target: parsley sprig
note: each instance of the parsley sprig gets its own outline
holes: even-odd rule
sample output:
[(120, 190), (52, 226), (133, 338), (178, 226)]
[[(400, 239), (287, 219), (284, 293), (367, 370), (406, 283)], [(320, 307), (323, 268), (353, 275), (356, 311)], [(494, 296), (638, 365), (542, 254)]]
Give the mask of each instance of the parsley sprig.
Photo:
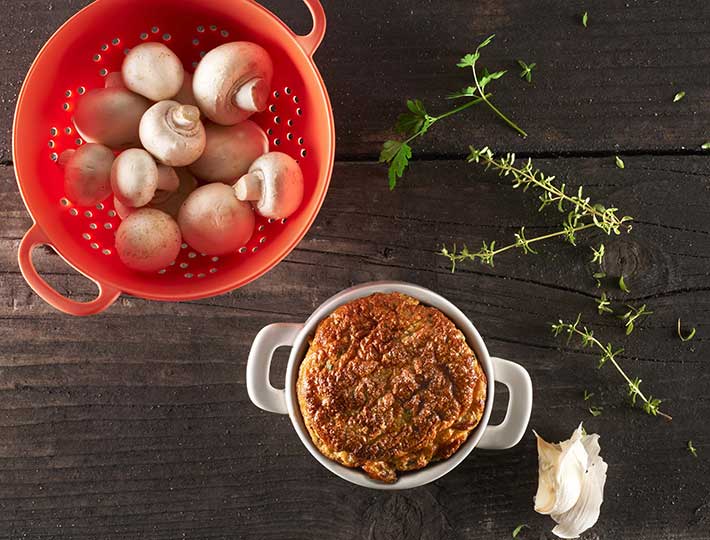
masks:
[[(527, 138), (527, 133), (497, 108), (484, 93), (485, 87), (493, 80), (498, 79), (504, 75), (507, 71), (501, 71), (490, 73), (486, 70), (483, 71), (483, 76), (479, 78), (476, 67), (477, 63), (480, 58), (480, 50), (490, 44), (496, 35), (494, 33), (479, 44), (474, 53), (470, 53), (464, 56), (457, 65), (459, 68), (471, 68), (477, 93), (489, 107), (492, 110), (509, 126), (520, 134), (523, 138)], [(473, 87), (469, 87), (465, 90), (464, 95), (475, 95), (472, 93), (468, 93), (474, 91)]]
[(561, 320), (551, 326), (555, 337), (566, 333), (569, 341), (574, 337), (580, 337), (582, 348), (595, 347), (601, 352), (598, 368), (602, 367), (609, 361), (625, 381), (632, 405), (636, 404), (640, 398), (643, 410), (648, 414), (654, 416), (659, 415), (670, 421), (672, 417), (660, 410), (661, 400), (650, 395), (646, 396), (640, 389), (642, 380), (638, 378), (631, 379), (622, 368), (617, 358), (625, 349), (614, 349), (611, 343), (604, 344), (594, 335), (593, 331), (581, 325), (581, 313), (572, 324)]
[(437, 116), (430, 115), (421, 101), (417, 99), (413, 100), (407, 100), (407, 106), (408, 112), (400, 114), (395, 125), (395, 130), (407, 138), (403, 140), (389, 140), (384, 143), (379, 158), (379, 162), (389, 164), (389, 186), (391, 190), (395, 188), (398, 179), (402, 178), (412, 156), (412, 150), (410, 143), (427, 132), (436, 122), (460, 112), (483, 101), (482, 97), (477, 97), (464, 104)]
[(473, 52), (462, 57), (457, 66), (466, 69), (470, 68), (472, 72), (474, 85), (448, 95), (447, 99), (471, 98), (466, 103), (437, 116), (429, 114), (422, 101), (415, 99), (407, 100), (407, 112), (399, 115), (395, 125), (395, 131), (403, 136), (403, 140), (390, 139), (384, 143), (378, 160), (389, 165), (388, 177), (390, 190), (395, 188), (398, 180), (402, 178), (412, 157), (412, 148), (410, 143), (427, 132), (435, 123), (446, 118), (459, 113), (474, 105), (484, 103), (511, 127), (524, 137), (528, 134), (498, 109), (491, 101), (492, 94), (486, 91), (491, 82), (500, 78), (505, 75), (506, 71), (498, 71), (491, 73), (485, 68), (479, 73), (477, 68), (481, 53), (481, 49), (490, 44), (495, 35), (487, 37)]
[[(511, 176), (514, 189), (520, 188), (524, 191), (533, 188), (539, 191), (540, 211), (550, 206), (562, 213), (566, 213), (566, 217), (560, 229), (554, 232), (533, 238), (526, 238), (524, 226), (514, 235), (515, 239), (513, 243), (497, 248), (495, 241), (488, 242), (484, 241), (480, 250), (472, 253), (465, 245), (460, 251), (454, 245), (451, 250), (444, 245), (440, 253), (451, 261), (454, 271), (458, 262), (478, 260), (492, 267), (496, 255), (512, 249), (519, 249), (526, 254), (537, 254), (531, 244), (554, 238), (561, 237), (571, 244), (576, 245), (577, 233), (589, 229), (598, 228), (608, 235), (614, 234), (619, 235), (623, 231), (629, 231), (632, 218), (628, 216), (620, 216), (617, 208), (591, 202), (591, 198), (585, 195), (583, 187), (579, 187), (576, 192), (568, 192), (566, 184), (557, 182), (555, 176), (548, 175), (533, 166), (532, 160), (528, 159), (521, 165), (515, 165), (515, 154), (509, 153), (502, 157), (498, 157), (487, 147), (480, 150), (470, 147), (471, 152), (467, 159), (469, 163), (478, 163), (484, 165), (486, 169), (493, 169), (498, 171), (499, 176)], [(602, 261), (604, 249), (600, 246), (600, 256), (595, 249), (595, 260)]]

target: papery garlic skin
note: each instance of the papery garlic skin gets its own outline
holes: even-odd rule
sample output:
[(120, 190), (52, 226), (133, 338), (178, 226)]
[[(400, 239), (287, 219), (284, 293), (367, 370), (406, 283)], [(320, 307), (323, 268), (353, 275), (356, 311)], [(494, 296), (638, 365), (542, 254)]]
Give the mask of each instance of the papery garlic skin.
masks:
[(560, 538), (575, 538), (595, 524), (599, 517), (601, 505), (603, 501), (603, 490), (606, 479), (607, 465), (600, 456), (599, 436), (595, 434), (584, 434), (581, 423), (569, 440), (556, 444), (547, 443), (536, 432), (539, 460), (539, 483), (535, 501), (535, 510), (542, 514), (549, 514), (559, 524), (551, 531)]

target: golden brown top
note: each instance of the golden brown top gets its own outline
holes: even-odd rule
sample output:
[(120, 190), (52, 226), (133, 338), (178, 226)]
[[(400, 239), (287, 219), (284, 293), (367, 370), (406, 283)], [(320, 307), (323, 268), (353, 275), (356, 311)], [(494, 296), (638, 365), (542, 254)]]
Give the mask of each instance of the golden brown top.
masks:
[(485, 406), (486, 378), (476, 358), (459, 329), (439, 310), (421, 305), (416, 299), (397, 293), (372, 295), (340, 307), (320, 323), (300, 368), (297, 390), (302, 415), (314, 443), (324, 455), (346, 466), (363, 468), (371, 477), (388, 482), (396, 481), (396, 471), (419, 469), (431, 461), (447, 458), (457, 450), (480, 420)]

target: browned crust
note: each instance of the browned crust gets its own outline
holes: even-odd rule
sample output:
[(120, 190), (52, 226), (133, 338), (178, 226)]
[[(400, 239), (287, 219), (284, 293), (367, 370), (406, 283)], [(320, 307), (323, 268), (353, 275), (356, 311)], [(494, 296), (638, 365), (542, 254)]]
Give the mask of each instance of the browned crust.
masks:
[(305, 358), (300, 366), (297, 391), (301, 413), (314, 444), (327, 457), (347, 467), (360, 467), (371, 477), (384, 482), (395, 482), (398, 471), (421, 469), (430, 462), (448, 458), (463, 444), (482, 417), (486, 396), (486, 377), (461, 331), (439, 310), (421, 305), (416, 299), (400, 293), (382, 294), (378, 293), (341, 306), (319, 324)]

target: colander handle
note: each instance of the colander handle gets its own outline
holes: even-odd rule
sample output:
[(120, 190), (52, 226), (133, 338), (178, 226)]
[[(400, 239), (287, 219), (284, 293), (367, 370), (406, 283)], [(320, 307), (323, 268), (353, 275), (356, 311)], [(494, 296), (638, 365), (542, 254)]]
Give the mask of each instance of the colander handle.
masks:
[(324, 37), (326, 30), (326, 17), (325, 12), (319, 0), (303, 0), (308, 8), (313, 18), (313, 27), (310, 33), (304, 36), (294, 35), (301, 47), (308, 56), (312, 56), (320, 45)]
[(35, 223), (25, 235), (20, 244), (18, 257), (21, 273), (31, 288), (44, 300), (53, 307), (65, 313), (76, 316), (86, 316), (96, 314), (103, 311), (113, 304), (120, 295), (121, 291), (91, 279), (98, 285), (99, 293), (97, 298), (89, 302), (78, 302), (65, 297), (50, 286), (39, 274), (34, 266), (31, 256), (33, 249), (39, 245), (51, 245), (45, 234)]
[(281, 414), (288, 414), (285, 390), (275, 388), (271, 385), (269, 376), (272, 358), (277, 348), (293, 345), (299, 333), (303, 328), (304, 324), (276, 323), (263, 328), (256, 336), (249, 354), (247, 365), (247, 388), (249, 397), (254, 404), (265, 411)]

